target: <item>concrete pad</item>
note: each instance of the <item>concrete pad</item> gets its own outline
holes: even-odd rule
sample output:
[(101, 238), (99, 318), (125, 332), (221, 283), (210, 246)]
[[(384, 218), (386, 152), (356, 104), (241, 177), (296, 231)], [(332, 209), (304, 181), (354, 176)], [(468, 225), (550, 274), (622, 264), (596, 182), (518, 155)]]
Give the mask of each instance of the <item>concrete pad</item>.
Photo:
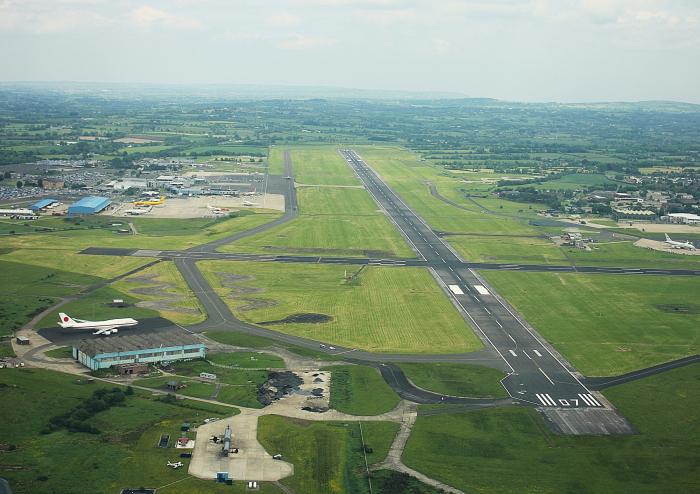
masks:
[(538, 410), (542, 413), (549, 428), (555, 433), (565, 435), (629, 435), (636, 434), (636, 431), (628, 421), (614, 409), (600, 408), (582, 408), (572, 409), (542, 408)]
[[(196, 442), (189, 468), (189, 473), (194, 476), (205, 479), (215, 479), (217, 472), (229, 472), (229, 478), (237, 480), (275, 481), (293, 475), (294, 469), (292, 464), (282, 460), (274, 460), (257, 440), (257, 432), (258, 414), (244, 411), (240, 415), (198, 426)], [(212, 435), (222, 436), (227, 425), (232, 428), (232, 447), (239, 450), (238, 454), (221, 455), (222, 444), (216, 444), (209, 440)]]

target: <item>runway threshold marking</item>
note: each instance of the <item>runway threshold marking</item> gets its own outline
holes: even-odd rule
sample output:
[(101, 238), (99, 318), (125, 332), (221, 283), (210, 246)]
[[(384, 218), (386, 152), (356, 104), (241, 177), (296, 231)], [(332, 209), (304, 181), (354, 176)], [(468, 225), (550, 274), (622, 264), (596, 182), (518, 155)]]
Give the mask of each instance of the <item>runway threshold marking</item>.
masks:
[(549, 394), (536, 394), (536, 396), (541, 403), (545, 406), (557, 406), (557, 404), (552, 398)]
[(600, 407), (603, 405), (594, 398), (591, 394), (578, 394), (578, 395), (587, 405), (595, 407)]

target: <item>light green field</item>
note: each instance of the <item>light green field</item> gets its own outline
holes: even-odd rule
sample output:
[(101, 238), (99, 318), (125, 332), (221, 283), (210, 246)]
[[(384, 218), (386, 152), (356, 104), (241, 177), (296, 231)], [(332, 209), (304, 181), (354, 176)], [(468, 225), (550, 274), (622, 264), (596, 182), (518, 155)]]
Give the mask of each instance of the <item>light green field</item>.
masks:
[(447, 415), (419, 416), (409, 439), (402, 458), (406, 465), (466, 492), (488, 493), (495, 492), (520, 492), (550, 494), (569, 493), (600, 493), (607, 492), (636, 494), (695, 492), (698, 486), (697, 465), (700, 449), (696, 439), (700, 433), (698, 364), (606, 390), (605, 395), (638, 430), (639, 434), (628, 436), (597, 436), (581, 437), (556, 435), (549, 432), (540, 414), (531, 409), (517, 408), (483, 410)]
[(356, 146), (357, 151), (394, 191), (435, 229), (446, 232), (503, 234), (518, 235), (534, 235), (538, 232), (521, 220), (500, 217), (476, 211), (475, 205), (464, 202), (467, 207), (474, 207), (475, 211), (465, 211), (448, 204), (432, 196), (426, 183), (433, 182), (440, 192), (451, 199), (459, 197), (449, 190), (458, 188), (459, 182), (455, 179), (434, 167), (418, 160), (417, 156), (402, 148), (371, 146)]
[(49, 244), (45, 249), (19, 249), (0, 256), (0, 259), (45, 268), (47, 273), (52, 270), (58, 269), (69, 272), (109, 279), (148, 263), (153, 260), (148, 258), (100, 256), (83, 255), (76, 252), (64, 251), (52, 251), (53, 245)]
[[(3, 443), (16, 446), (16, 450), (0, 454), (0, 471), (9, 481), (15, 494), (86, 492), (85, 486), (89, 486), (89, 492), (99, 494), (119, 493), (122, 488), (146, 486), (161, 487), (179, 480), (183, 480), (162, 491), (178, 494), (244, 493), (242, 485), (232, 487), (187, 477), (186, 471), (189, 460), (183, 459), (185, 471), (169, 469), (165, 462), (176, 460), (178, 451), (172, 448), (174, 440), (180, 436), (179, 426), (183, 422), (201, 423), (205, 418), (229, 416), (237, 413), (237, 409), (186, 400), (168, 403), (151, 398), (150, 394), (138, 392), (125, 400), (124, 406), (116, 406), (96, 414), (88, 422), (100, 430), (101, 434), (72, 433), (62, 430), (45, 435), (40, 432), (47, 424), (50, 417), (67, 412), (91, 395), (98, 388), (112, 386), (100, 383), (76, 385), (76, 376), (36, 369), (5, 370), (0, 375), (0, 402), (14, 404), (3, 408), (3, 419), (0, 423), (0, 433)], [(170, 448), (162, 449), (156, 447), (161, 434), (170, 434)], [(263, 484), (263, 493), (280, 492), (275, 488)]]
[(341, 494), (350, 493), (365, 494), (370, 492), (365, 469), (365, 458), (363, 453), (361, 435), (365, 438), (365, 444), (373, 449), (373, 453), (367, 455), (367, 463), (371, 464), (383, 460), (398, 429), (398, 424), (383, 422), (362, 422), (362, 435), (359, 423), (333, 422), (312, 422), (270, 415), (260, 417), (258, 425), (258, 439), (268, 452), (281, 453), (284, 460), (294, 464), (294, 476), (282, 479), (281, 483), (292, 488), (294, 492), (308, 494)]
[[(415, 255), (393, 224), (378, 210), (378, 206), (364, 189), (344, 187), (319, 186), (317, 187), (298, 187), (298, 194), (300, 217), (290, 222), (268, 231), (225, 246), (219, 250), (229, 252), (264, 252), (277, 253), (385, 257), (414, 257)], [(341, 165), (347, 166), (341, 159)]]
[[(697, 279), (689, 277), (615, 275), (568, 273), (564, 274), (481, 271), (482, 276), (503, 296), (552, 344), (584, 375), (593, 376), (615, 375), (697, 353), (700, 348), (700, 305)], [(688, 308), (687, 312), (673, 311), (674, 307)]]
[(476, 262), (502, 262), (528, 264), (569, 264), (568, 259), (562, 249), (549, 240), (535, 237), (483, 237), (471, 236), (450, 236), (445, 238), (465, 260)]
[(360, 185), (359, 180), (351, 169), (337, 151), (338, 146), (300, 146), (290, 148), (295, 179), (298, 184), (315, 185)]
[[(266, 321), (277, 321), (296, 313), (318, 313), (330, 316), (334, 319), (329, 323), (311, 324), (287, 323), (266, 325), (270, 329), (354, 348), (378, 352), (406, 352), (457, 353), (475, 350), (481, 347), (479, 340), (451, 304), (427, 270), (420, 268), (405, 268), (367, 267), (359, 276), (359, 281), (349, 284), (344, 281), (345, 270), (349, 273), (358, 270), (356, 266), (313, 264), (309, 265), (275, 264), (240, 262), (204, 261), (197, 264), (214, 288), (223, 298), (239, 318), (254, 324)], [(222, 272), (254, 277), (252, 280), (234, 283), (233, 287), (249, 287), (263, 290), (259, 293), (252, 293), (242, 296), (270, 302), (275, 305), (249, 310), (241, 310), (249, 301), (235, 298), (233, 290), (222, 285)]]
[(206, 317), (205, 311), (194, 294), (189, 288), (181, 274), (171, 261), (164, 261), (157, 264), (113, 284), (113, 288), (128, 294), (135, 299), (139, 299), (138, 306), (150, 308), (158, 312), (163, 317), (181, 325), (189, 325), (204, 321)]
[(347, 365), (345, 366), (334, 366), (324, 369), (331, 372), (331, 378), (330, 407), (339, 411), (353, 415), (378, 415), (394, 409), (399, 402), (400, 398), (387, 384), (377, 369), (365, 366)]
[(268, 173), (276, 175), (284, 175), (284, 148), (276, 146), (272, 146), (269, 148), (268, 165)]
[(461, 364), (432, 364), (404, 363), (399, 365), (408, 378), (418, 387), (435, 392), (455, 396), (482, 397), (504, 397), (508, 396), (500, 382), (505, 376), (504, 372), (481, 366)]
[(303, 254), (325, 256), (388, 257), (416, 257), (414, 253), (389, 221), (384, 217), (379, 215), (354, 217), (349, 215), (343, 216), (303, 216), (259, 235), (248, 237), (220, 248), (224, 252), (241, 252)]

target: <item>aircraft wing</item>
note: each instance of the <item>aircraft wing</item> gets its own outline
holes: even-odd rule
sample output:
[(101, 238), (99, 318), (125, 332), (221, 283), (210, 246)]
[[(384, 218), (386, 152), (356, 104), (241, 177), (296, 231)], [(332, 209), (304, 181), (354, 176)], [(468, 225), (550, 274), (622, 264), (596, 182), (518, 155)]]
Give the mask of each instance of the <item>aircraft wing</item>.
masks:
[(98, 335), (106, 333), (118, 327), (119, 326), (112, 326), (108, 327), (103, 327), (99, 329), (94, 333), (92, 334), (97, 335)]

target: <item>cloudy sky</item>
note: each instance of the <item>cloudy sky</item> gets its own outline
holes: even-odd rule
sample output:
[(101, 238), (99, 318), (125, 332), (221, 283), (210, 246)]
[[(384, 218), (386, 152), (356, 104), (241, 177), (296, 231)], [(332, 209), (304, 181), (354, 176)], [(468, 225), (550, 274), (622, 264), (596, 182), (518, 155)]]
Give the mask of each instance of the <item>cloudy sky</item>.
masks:
[(157, 0), (0, 0), (0, 79), (8, 81), (67, 81), (295, 85), (456, 92), (471, 96), (527, 101), (676, 100), (700, 103), (700, 0)]

